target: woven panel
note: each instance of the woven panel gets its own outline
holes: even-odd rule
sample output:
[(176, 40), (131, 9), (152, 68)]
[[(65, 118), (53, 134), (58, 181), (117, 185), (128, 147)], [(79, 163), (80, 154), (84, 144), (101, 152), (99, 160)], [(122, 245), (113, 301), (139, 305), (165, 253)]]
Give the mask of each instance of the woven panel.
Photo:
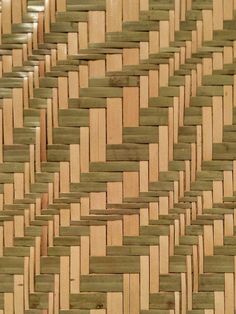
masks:
[(236, 314), (236, 236), (236, 135), (236, 37), (236, 0), (1, 0), (0, 17), (1, 30), (0, 39), (0, 314)]

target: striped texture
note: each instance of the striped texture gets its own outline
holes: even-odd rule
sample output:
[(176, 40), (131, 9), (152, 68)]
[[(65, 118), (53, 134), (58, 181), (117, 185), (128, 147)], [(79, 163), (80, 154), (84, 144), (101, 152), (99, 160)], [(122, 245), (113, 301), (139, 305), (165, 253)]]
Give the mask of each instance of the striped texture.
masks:
[(0, 18), (1, 27), (0, 42), (0, 314), (218, 314), (236, 314), (236, 112), (236, 0), (2, 0)]

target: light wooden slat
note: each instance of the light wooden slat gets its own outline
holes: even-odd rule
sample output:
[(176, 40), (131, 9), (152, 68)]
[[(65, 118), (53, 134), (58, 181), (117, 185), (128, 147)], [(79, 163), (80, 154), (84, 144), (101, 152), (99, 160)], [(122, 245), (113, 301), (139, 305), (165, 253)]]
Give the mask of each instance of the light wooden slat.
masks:
[(127, 87), (123, 89), (123, 98), (124, 96), (123, 105), (123, 126), (126, 127), (134, 127), (139, 125), (139, 95), (138, 88), (134, 87)]
[(113, 98), (115, 99), (108, 99), (107, 102), (107, 144), (121, 144), (122, 142), (122, 100), (118, 98), (117, 99)]
[(122, 29), (122, 1), (120, 0), (112, 1), (114, 0), (106, 0), (106, 9), (107, 7), (106, 16), (106, 22), (107, 32), (114, 32), (121, 31)]

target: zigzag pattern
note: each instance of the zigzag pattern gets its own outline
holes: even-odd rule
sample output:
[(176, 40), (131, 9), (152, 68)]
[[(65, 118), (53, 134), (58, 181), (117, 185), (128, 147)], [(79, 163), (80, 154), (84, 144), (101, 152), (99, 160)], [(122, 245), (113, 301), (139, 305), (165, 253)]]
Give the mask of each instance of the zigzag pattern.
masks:
[(0, 314), (76, 314), (236, 314), (236, 213), (235, 209), (236, 195), (236, 21), (235, 16), (236, 2), (231, 0), (1, 0), (0, 71)]

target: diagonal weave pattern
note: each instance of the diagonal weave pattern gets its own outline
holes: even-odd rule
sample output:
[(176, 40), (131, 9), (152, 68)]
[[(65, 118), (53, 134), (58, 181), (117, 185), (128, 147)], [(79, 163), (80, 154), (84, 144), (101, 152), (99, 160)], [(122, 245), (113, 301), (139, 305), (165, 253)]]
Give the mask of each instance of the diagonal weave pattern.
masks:
[(1, 29), (0, 40), (0, 314), (207, 314), (236, 314), (236, 62), (236, 0), (2, 0), (0, 18)]

